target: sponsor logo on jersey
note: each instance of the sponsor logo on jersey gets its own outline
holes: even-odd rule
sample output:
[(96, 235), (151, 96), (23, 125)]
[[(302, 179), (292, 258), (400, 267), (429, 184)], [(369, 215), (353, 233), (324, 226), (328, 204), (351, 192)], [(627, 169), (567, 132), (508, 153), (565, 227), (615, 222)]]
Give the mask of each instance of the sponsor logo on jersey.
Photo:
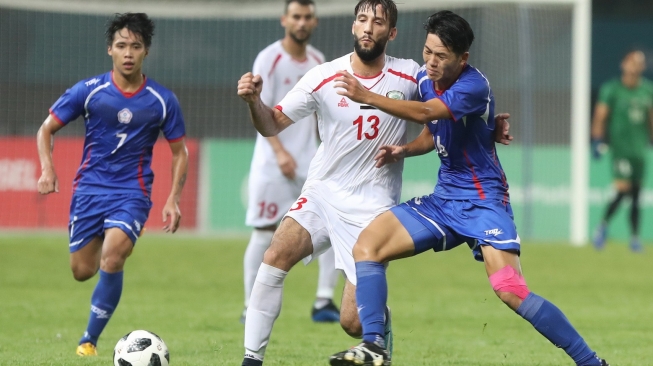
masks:
[(85, 81), (85, 85), (88, 86), (86, 87), (94, 85), (100, 82), (100, 79), (96, 78), (94, 78), (86, 82)]
[(403, 100), (405, 99), (405, 95), (400, 91), (394, 90), (387, 92), (386, 97), (387, 97), (391, 99), (399, 100)]
[(343, 97), (338, 104), (338, 107), (349, 107), (349, 106), (345, 98)]
[(485, 235), (489, 235), (496, 236), (504, 233), (503, 232), (501, 229), (495, 228), (496, 229), (487, 230), (483, 231), (485, 232)]
[(133, 116), (132, 112), (129, 109), (125, 108), (118, 112), (118, 121), (121, 123), (126, 124), (130, 123), (131, 120)]

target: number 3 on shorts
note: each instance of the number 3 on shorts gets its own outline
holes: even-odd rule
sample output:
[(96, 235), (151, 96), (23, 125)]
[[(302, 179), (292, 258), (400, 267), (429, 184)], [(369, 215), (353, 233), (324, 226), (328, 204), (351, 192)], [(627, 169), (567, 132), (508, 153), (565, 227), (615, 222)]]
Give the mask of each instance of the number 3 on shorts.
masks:
[(307, 199), (303, 197), (300, 197), (296, 202), (294, 207), (293, 207), (288, 211), (292, 211), (299, 210), (303, 207), (303, 204), (307, 203)]

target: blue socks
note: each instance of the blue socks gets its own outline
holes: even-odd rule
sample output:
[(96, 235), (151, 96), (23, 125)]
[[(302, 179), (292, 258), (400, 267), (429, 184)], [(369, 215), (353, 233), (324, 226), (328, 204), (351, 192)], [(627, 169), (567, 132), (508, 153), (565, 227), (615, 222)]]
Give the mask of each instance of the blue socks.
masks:
[(112, 315), (119, 302), (121, 296), (123, 284), (123, 271), (115, 273), (108, 273), (100, 270), (100, 279), (96, 286), (91, 299), (91, 310), (88, 325), (86, 331), (78, 344), (89, 342), (96, 345), (99, 337)]
[(356, 262), (357, 287), (356, 290), (356, 300), (358, 308), (359, 316), (363, 329), (363, 342), (375, 343), (383, 347), (387, 346), (383, 340), (385, 323), (385, 315), (388, 290), (385, 270), (385, 266), (381, 263), (369, 261)]
[(554, 305), (545, 299), (531, 292), (523, 301), (521, 305), (516, 312), (533, 325), (535, 329), (557, 347), (564, 349), (567, 354), (571, 357), (578, 366), (600, 366), (601, 364), (595, 353), (589, 347), (561, 311)]

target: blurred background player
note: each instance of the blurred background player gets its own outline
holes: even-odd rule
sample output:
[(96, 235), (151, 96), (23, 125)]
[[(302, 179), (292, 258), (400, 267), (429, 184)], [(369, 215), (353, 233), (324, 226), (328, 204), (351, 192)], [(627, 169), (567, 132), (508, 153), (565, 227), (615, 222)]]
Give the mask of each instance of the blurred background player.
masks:
[[(278, 223), (299, 196), (307, 176), (310, 162), (317, 150), (317, 121), (315, 115), (311, 114), (303, 120), (291, 126), (276, 136), (264, 137), (258, 133), (249, 175), (249, 199), (246, 221), (246, 225), (254, 227), (244, 258), (245, 308), (240, 321), (245, 323), (245, 317), (253, 285), (264, 254), (269, 246)], [(324, 55), (308, 43), (312, 32), (318, 23), (315, 12), (315, 6), (313, 0), (286, 0), (285, 13), (281, 18), (281, 24), (285, 30), (284, 38), (271, 44), (259, 53), (253, 65), (253, 74), (260, 75), (265, 85), (260, 97), (265, 106), (274, 107), (285, 96), (307, 71), (324, 62)], [(340, 272), (335, 267), (333, 250), (331, 249), (319, 256), (319, 273), (316, 299), (312, 309), (312, 320), (318, 322), (339, 322), (339, 310), (333, 302), (334, 289)]]
[(609, 145), (612, 156), (612, 168), (616, 196), (607, 206), (602, 220), (596, 230), (593, 240), (594, 247), (602, 250), (608, 235), (608, 223), (625, 196), (631, 196), (630, 225), (631, 230), (630, 249), (636, 252), (642, 251), (642, 245), (639, 237), (640, 215), (640, 195), (644, 174), (646, 150), (650, 143), (653, 123), (653, 83), (641, 76), (646, 67), (645, 55), (642, 51), (636, 50), (626, 54), (621, 63), (622, 76), (607, 82), (601, 86), (592, 123), (592, 142), (593, 156), (598, 160), (605, 149), (604, 142)]
[(422, 134), (407, 145), (383, 146), (377, 157), (378, 167), (382, 169), (389, 163), (403, 162), (404, 157), (423, 155), (435, 149), (441, 161), (437, 183), (432, 194), (415, 198), (380, 215), (362, 231), (353, 250), (357, 277), (356, 300), (363, 329), (363, 342), (357, 346), (331, 356), (331, 366), (364, 365), (386, 366), (392, 364), (384, 339), (384, 328), (387, 293), (386, 266), (389, 261), (411, 256), (428, 251), (445, 251), (467, 242), (476, 260), (484, 262), (489, 281), (498, 297), (552, 343), (561, 348), (580, 366), (608, 366), (605, 361), (597, 357), (559, 309), (547, 300), (530, 291), (522, 275), (520, 260), (520, 242), (509, 201), (508, 184), (495, 147), (495, 121), (487, 116), (494, 116), (494, 96), (488, 80), (480, 71), (467, 63), (474, 34), (467, 21), (451, 11), (440, 11), (429, 17), (425, 26), (427, 34), (423, 51), (424, 64), (418, 74), (421, 102), (391, 99), (368, 91), (346, 71), (341, 71), (341, 76), (335, 79), (339, 94), (357, 102), (371, 105), (389, 114), (423, 124)]
[(100, 277), (92, 296), (88, 325), (76, 351), (79, 356), (95, 356), (98, 339), (119, 303), (123, 284), (123, 267), (145, 225), (152, 205), (150, 201), (153, 173), (150, 167), (153, 147), (161, 130), (168, 141), (173, 156), (172, 171), (172, 189), (163, 209), (164, 231), (173, 233), (178, 229), (181, 216), (178, 205), (186, 177), (188, 157), (185, 141), (185, 124), (176, 96), (170, 91), (142, 74), (142, 65), (152, 41), (154, 25), (145, 13), (116, 14), (107, 24), (106, 35), (108, 51), (113, 63), (112, 71), (79, 82), (69, 89), (55, 102), (37, 134), (37, 144), (42, 172), (37, 189), (42, 195), (58, 191), (58, 179), (53, 166), (52, 156), (54, 133), (82, 115), (87, 129), (81, 164), (73, 183), (73, 194), (70, 209), (69, 234), (70, 263), (74, 278), (79, 281), (87, 281), (99, 271)]

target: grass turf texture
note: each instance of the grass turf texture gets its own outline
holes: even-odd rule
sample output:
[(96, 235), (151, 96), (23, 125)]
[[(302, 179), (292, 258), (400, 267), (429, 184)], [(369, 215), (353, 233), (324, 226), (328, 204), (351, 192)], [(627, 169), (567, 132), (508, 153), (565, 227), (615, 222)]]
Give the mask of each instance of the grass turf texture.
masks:
[[(127, 262), (124, 289), (120, 305), (98, 342), (99, 358), (80, 358), (73, 353), (87, 322), (89, 300), (98, 276), (84, 283), (73, 281), (68, 264), (67, 241), (65, 234), (28, 236), (3, 234), (0, 238), (0, 365), (111, 365), (112, 350), (118, 339), (131, 330), (146, 329), (159, 334), (169, 346), (172, 366), (241, 365), (243, 327), (238, 321), (242, 307), (242, 258), (246, 243), (242, 240), (223, 240), (176, 236), (145, 235)], [(390, 303), (394, 313), (395, 349), (394, 365), (573, 365), (566, 355), (543, 338), (528, 324), (501, 303), (492, 292), (482, 265), (473, 260), (467, 248), (461, 247), (447, 253), (428, 253), (393, 263), (389, 269)], [(523, 248), (522, 265), (530, 288), (559, 306), (593, 348), (614, 365), (653, 365), (651, 338), (653, 331), (653, 294), (650, 275), (651, 249), (641, 255), (631, 254), (624, 245), (610, 245), (600, 254), (589, 247), (577, 248), (566, 245), (525, 244)], [(276, 324), (266, 358), (266, 365), (327, 365), (328, 356), (356, 344), (335, 324), (313, 324), (308, 317), (316, 288), (317, 265), (298, 265), (287, 278), (283, 310)], [(342, 283), (336, 291), (339, 300)]]

